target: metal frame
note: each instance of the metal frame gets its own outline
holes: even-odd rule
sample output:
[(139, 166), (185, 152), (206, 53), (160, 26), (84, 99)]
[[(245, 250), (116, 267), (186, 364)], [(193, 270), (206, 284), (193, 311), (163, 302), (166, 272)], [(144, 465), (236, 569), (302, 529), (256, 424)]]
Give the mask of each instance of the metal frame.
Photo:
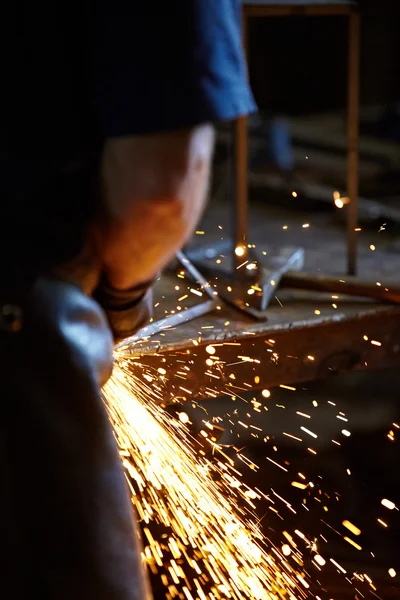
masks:
[[(272, 4), (243, 4), (243, 46), (247, 54), (248, 19), (252, 18), (305, 15), (306, 16), (347, 16), (349, 21), (348, 38), (348, 101), (347, 105), (348, 125), (348, 155), (347, 178), (347, 193), (349, 200), (347, 207), (347, 266), (348, 274), (355, 275), (357, 271), (357, 238), (359, 178), (358, 174), (359, 158), (359, 95), (360, 31), (359, 16), (355, 4), (347, 2), (318, 5), (307, 1), (303, 3)], [(243, 116), (238, 119), (235, 124), (235, 187), (235, 246), (246, 245), (247, 231), (248, 191), (248, 140), (247, 117)]]

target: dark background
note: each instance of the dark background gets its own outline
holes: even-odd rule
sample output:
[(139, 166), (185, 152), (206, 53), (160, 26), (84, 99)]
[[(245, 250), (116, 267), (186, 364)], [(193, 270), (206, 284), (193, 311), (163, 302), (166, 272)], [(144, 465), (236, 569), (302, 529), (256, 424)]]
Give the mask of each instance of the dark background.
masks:
[[(257, 102), (262, 110), (293, 115), (304, 114), (318, 110), (344, 109), (346, 98), (347, 18), (343, 17), (325, 17), (281, 17), (252, 19), (249, 24), (249, 57), (251, 81)], [(400, 101), (400, 3), (396, 0), (361, 0), (359, 4), (361, 13), (361, 105), (368, 105), (392, 103)]]

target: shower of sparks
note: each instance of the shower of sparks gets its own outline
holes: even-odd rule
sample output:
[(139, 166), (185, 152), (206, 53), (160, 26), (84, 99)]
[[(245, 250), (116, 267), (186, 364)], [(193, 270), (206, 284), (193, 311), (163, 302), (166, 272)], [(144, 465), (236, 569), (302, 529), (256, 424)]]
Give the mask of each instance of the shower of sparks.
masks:
[[(179, 598), (209, 600), (231, 598), (237, 600), (276, 600), (283, 598), (294, 600), (304, 597), (304, 592), (309, 586), (302, 573), (296, 573), (288, 564), (283, 553), (272, 546), (269, 552), (263, 547), (263, 537), (252, 513), (255, 507), (253, 501), (261, 495), (247, 487), (240, 479), (232, 461), (228, 460), (213, 462), (196, 449), (181, 422), (171, 420), (155, 402), (154, 392), (125, 368), (123, 360), (118, 361), (113, 376), (104, 389), (105, 402), (128, 477), (132, 499), (144, 531), (144, 557), (153, 573), (160, 573), (167, 589), (166, 598)], [(159, 541), (150, 528), (163, 525), (166, 531)], [(218, 446), (207, 436), (208, 443), (214, 451), (218, 451)]]
[[(341, 499), (341, 490), (323, 489), (323, 475), (311, 471), (311, 463), (320, 459), (320, 442), (338, 447), (348, 442), (352, 434), (352, 420), (331, 400), (313, 400), (305, 411), (289, 405), (301, 392), (301, 388), (283, 384), (273, 390), (265, 389), (265, 373), (269, 366), (278, 364), (282, 354), (279, 339), (265, 339), (265, 358), (252, 355), (253, 342), (240, 342), (231, 337), (207, 337), (214, 326), (204, 320), (191, 340), (191, 348), (176, 352), (167, 359), (153, 353), (150, 362), (135, 351), (135, 342), (117, 352), (114, 374), (104, 390), (105, 402), (120, 450), (132, 499), (143, 531), (144, 557), (153, 576), (163, 587), (165, 600), (278, 600), (331, 599), (320, 578), (329, 570), (352, 586), (357, 598), (364, 598), (364, 586), (377, 597), (377, 588), (367, 573), (351, 573), (347, 565), (330, 553), (332, 537), (338, 536), (350, 552), (368, 551), (373, 557), (372, 548), (364, 548), (363, 532), (343, 515), (339, 526), (331, 527), (328, 517)], [(279, 434), (307, 456), (306, 467), (295, 470), (277, 445), (278, 436), (262, 429), (258, 414), (274, 410), (296, 414), (295, 425), (287, 424)], [(202, 392), (203, 398), (214, 399), (224, 393), (232, 399), (232, 407), (225, 414), (213, 417), (194, 400), (197, 392), (192, 389), (195, 373), (203, 361), (205, 382)], [(185, 271), (180, 271), (173, 287), (180, 309), (203, 294), (205, 288), (186, 279)], [(391, 529), (391, 519), (399, 509), (393, 499), (381, 499), (381, 508), (386, 510), (374, 520), (383, 532)], [(327, 438), (319, 429), (317, 413), (323, 405), (332, 413), (336, 439)], [(255, 463), (244, 453), (248, 439), (257, 439), (258, 448), (265, 442), (264, 466)], [(270, 478), (271, 482), (262, 481), (252, 488), (247, 483), (243, 468)], [(310, 536), (301, 516), (307, 514), (323, 527)], [(194, 432), (190, 407), (201, 413), (202, 430)], [(400, 425), (392, 422), (384, 435), (395, 443)], [(272, 486), (275, 477), (286, 479), (286, 492)], [(170, 305), (159, 336), (165, 337), (168, 328), (168, 314), (175, 314)], [(219, 434), (225, 430), (231, 435), (229, 445), (219, 444)], [(164, 407), (177, 401), (176, 420)], [(363, 340), (379, 348), (383, 343), (364, 335)], [(386, 572), (390, 580), (398, 576), (390, 563)], [(225, 315), (215, 329), (232, 325)], [(317, 361), (321, 358), (315, 353), (302, 357), (308, 361)], [(238, 257), (246, 254), (246, 246), (234, 249)], [(161, 339), (148, 338), (147, 342), (158, 348)], [(291, 529), (286, 523), (286, 513), (294, 522)], [(166, 381), (172, 384), (173, 396), (167, 391)], [(346, 466), (343, 472), (352, 477), (354, 472)], [(241, 332), (250, 338), (254, 333), (251, 329)], [(246, 260), (240, 267), (253, 265)], [(321, 309), (315, 309), (313, 314), (320, 315)], [(284, 353), (292, 360), (299, 357)], [(222, 345), (226, 360), (221, 359)], [(219, 263), (227, 258), (220, 254)]]

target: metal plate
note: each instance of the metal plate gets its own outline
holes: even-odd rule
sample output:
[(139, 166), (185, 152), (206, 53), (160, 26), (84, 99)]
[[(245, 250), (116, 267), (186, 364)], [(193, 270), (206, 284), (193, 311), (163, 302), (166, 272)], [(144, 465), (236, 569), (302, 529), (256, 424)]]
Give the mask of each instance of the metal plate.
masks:
[[(266, 311), (268, 318), (266, 322), (255, 322), (224, 305), (214, 313), (166, 330), (159, 335), (146, 338), (146, 329), (129, 345), (124, 347), (124, 356), (130, 361), (138, 376), (154, 377), (162, 391), (162, 397), (166, 403), (189, 400), (197, 397), (212, 398), (225, 394), (240, 394), (249, 390), (328, 377), (347, 370), (383, 367), (400, 364), (400, 308), (370, 302), (340, 298), (334, 308), (330, 295), (302, 293), (281, 290), (278, 301)], [(171, 284), (163, 281), (165, 301), (172, 303), (172, 295), (166, 296)], [(168, 375), (158, 375), (160, 366)]]

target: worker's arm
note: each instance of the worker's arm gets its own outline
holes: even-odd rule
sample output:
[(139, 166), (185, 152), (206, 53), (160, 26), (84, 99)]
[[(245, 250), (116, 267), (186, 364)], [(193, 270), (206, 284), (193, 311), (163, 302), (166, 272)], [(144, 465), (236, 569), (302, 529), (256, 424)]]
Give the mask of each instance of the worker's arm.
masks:
[(176, 3), (141, 3), (116, 0), (111, 5), (99, 2), (91, 19), (94, 35), (90, 45), (93, 49), (93, 90), (98, 129), (106, 140), (102, 168), (102, 180), (105, 204), (105, 217), (99, 238), (99, 249), (109, 281), (116, 288), (126, 288), (154, 277), (190, 235), (200, 215), (206, 195), (213, 144), (212, 126), (207, 124), (233, 119), (256, 109), (248, 83), (241, 39), (241, 0), (188, 0)]
[(213, 147), (214, 132), (212, 125), (206, 124), (173, 132), (145, 135), (114, 137), (106, 142), (103, 156), (101, 173), (104, 204), (104, 213), (97, 237), (98, 254), (111, 286), (123, 290), (153, 279), (191, 235), (202, 211), (206, 198)]

